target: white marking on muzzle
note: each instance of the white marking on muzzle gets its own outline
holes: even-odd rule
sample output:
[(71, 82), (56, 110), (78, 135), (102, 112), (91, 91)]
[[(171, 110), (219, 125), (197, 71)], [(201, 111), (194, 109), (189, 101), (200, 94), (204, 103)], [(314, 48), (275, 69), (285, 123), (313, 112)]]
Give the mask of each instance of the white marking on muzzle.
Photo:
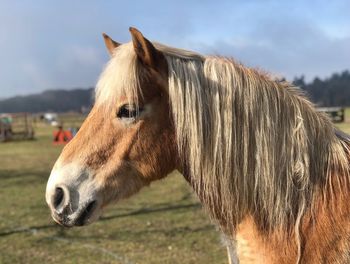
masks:
[[(49, 178), (46, 189), (46, 201), (54, 215), (62, 214), (66, 219), (68, 224), (70, 223), (74, 224), (74, 222), (83, 212), (88, 204), (96, 200), (96, 208), (99, 208), (102, 202), (100, 198), (99, 190), (97, 183), (94, 179), (94, 171), (85, 168), (78, 163), (71, 163), (61, 166), (60, 167), (58, 162), (53, 169)], [(62, 188), (64, 196), (62, 200), (62, 205), (60, 205), (55, 208), (55, 203), (54, 199), (57, 188)], [(87, 222), (91, 222), (99, 216), (96, 211), (89, 218)]]

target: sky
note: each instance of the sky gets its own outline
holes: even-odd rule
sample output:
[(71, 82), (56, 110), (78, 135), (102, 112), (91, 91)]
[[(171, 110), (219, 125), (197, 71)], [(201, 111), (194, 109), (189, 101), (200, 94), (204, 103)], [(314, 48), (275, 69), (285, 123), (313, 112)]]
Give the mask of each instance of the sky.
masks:
[(332, 73), (350, 69), (350, 1), (346, 0), (323, 1), (319, 0), (304, 1), (300, 0), (287, 1), (279, 0), (252, 0), (238, 1), (180, 0), (172, 1), (158, 0), (136, 1), (128, 0), (120, 1), (64, 0), (58, 1), (36, 0), (0, 0), (0, 98), (36, 93), (50, 89), (65, 89), (93, 87), (109, 58), (104, 45), (101, 33), (105, 32), (117, 41), (122, 43), (130, 41), (129, 27), (133, 26), (139, 29), (148, 39), (172, 46), (193, 50), (203, 54), (223, 55), (232, 57), (249, 67), (256, 67), (291, 80), (296, 76), (304, 75), (308, 82), (317, 76), (324, 78), (329, 77)]

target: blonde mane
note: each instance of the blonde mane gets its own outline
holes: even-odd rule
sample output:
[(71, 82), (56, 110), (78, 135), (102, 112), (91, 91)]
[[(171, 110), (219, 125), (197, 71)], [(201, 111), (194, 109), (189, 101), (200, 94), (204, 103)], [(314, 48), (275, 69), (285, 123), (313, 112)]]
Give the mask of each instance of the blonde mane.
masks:
[[(169, 74), (169, 99), (175, 125), (178, 146), (183, 163), (187, 165), (190, 181), (205, 206), (226, 231), (239, 223), (244, 215), (252, 214), (260, 227), (268, 231), (289, 223), (297, 229), (301, 218), (307, 209), (311, 206), (316, 195), (327, 186), (332, 190), (331, 182), (334, 170), (349, 179), (348, 150), (343, 141), (336, 136), (334, 127), (328, 118), (317, 112), (314, 107), (303, 95), (300, 91), (288, 83), (275, 81), (253, 69), (249, 69), (227, 58), (215, 57), (207, 57), (191, 52), (168, 47), (154, 42), (155, 47), (164, 53), (168, 64)], [(138, 77), (142, 70), (138, 63), (130, 42), (117, 48), (114, 55), (103, 74), (97, 86), (96, 103), (111, 102), (123, 93), (133, 99), (140, 89)]]

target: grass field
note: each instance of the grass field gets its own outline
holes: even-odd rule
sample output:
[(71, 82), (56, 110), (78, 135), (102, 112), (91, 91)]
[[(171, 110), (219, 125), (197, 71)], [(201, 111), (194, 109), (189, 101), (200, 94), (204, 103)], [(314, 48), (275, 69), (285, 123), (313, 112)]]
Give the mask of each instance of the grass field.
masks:
[[(109, 207), (100, 221), (86, 227), (68, 229), (60, 227), (53, 223), (44, 199), (45, 187), (52, 165), (61, 151), (61, 147), (51, 145), (53, 128), (43, 124), (36, 124), (36, 141), (4, 143), (0, 145), (0, 263), (118, 263), (122, 264), (151, 263), (188, 263), (215, 264), (226, 263), (226, 251), (221, 245), (219, 235), (201, 208), (199, 203), (186, 183), (179, 174), (175, 174), (144, 189), (137, 195), (130, 199)], [(64, 116), (66, 126), (78, 124), (82, 121), (71, 116)], [(338, 124), (340, 128), (346, 132), (350, 133), (350, 119), (346, 123)], [(347, 109), (346, 117), (350, 118), (350, 109)]]

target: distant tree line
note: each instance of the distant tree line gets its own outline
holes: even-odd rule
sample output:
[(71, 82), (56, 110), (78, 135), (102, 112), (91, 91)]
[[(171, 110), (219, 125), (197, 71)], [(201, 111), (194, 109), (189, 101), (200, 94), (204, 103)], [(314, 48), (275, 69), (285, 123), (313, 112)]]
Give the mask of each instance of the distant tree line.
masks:
[(64, 112), (73, 111), (80, 112), (83, 108), (88, 109), (92, 106), (94, 99), (94, 91), (93, 87), (88, 89), (59, 90), (48, 90), (38, 94), (29, 95), (25, 96), (16, 96), (11, 98), (0, 100), (0, 113), (33, 112), (31, 113), (46, 112)]
[(306, 83), (303, 76), (295, 78), (293, 82), (296, 85), (305, 90), (308, 95), (313, 102), (320, 106), (350, 106), (350, 72), (347, 70), (339, 74), (337, 72), (330, 77), (323, 80), (317, 77), (310, 83)]

